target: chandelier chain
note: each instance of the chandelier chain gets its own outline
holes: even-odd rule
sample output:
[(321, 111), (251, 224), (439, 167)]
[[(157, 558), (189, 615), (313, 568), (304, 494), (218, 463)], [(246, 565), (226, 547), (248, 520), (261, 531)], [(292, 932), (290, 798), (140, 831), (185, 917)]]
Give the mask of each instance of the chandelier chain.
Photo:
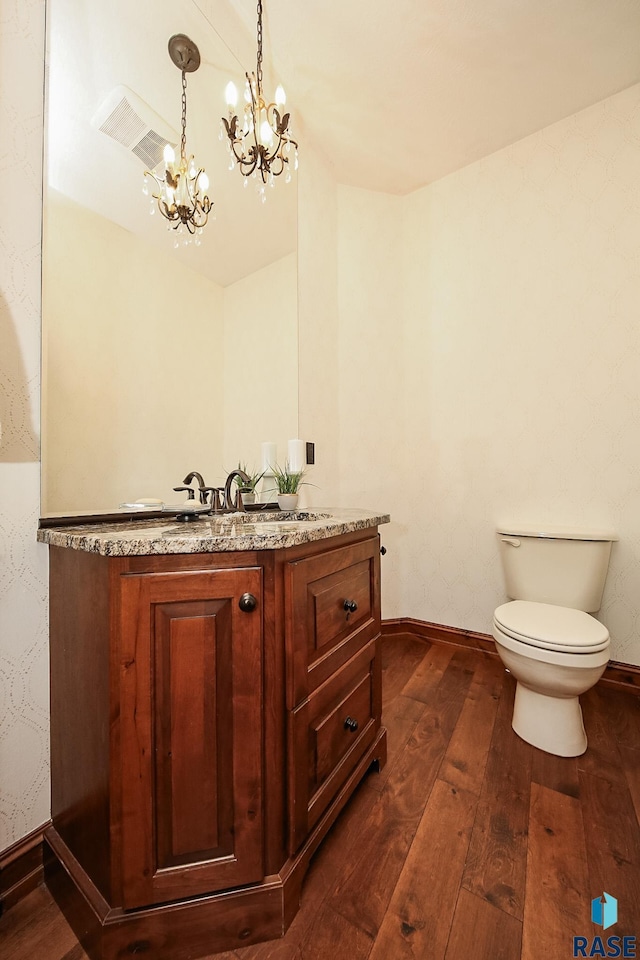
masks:
[(262, 0), (258, 0), (257, 5), (257, 72), (256, 70), (258, 94), (261, 94), (262, 90), (262, 61), (263, 57), (262, 50)]
[(186, 74), (184, 70), (182, 72), (182, 110), (181, 125), (182, 129), (181, 138), (181, 158), (186, 160), (186, 124), (187, 102), (186, 90), (187, 86)]

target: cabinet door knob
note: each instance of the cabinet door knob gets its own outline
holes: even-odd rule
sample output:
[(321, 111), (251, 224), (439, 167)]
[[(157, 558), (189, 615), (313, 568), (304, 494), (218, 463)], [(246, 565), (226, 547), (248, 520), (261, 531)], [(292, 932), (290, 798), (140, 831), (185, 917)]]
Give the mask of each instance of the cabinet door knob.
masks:
[(357, 720), (350, 717), (347, 717), (344, 722), (344, 728), (351, 732), (355, 732), (358, 728), (358, 724)]
[(239, 608), (244, 612), (251, 612), (255, 610), (257, 606), (257, 600), (255, 596), (249, 593), (244, 593), (239, 600)]
[(354, 613), (358, 609), (358, 605), (356, 601), (352, 600), (345, 600), (343, 606), (344, 610), (348, 613)]
[(381, 546), (380, 549), (380, 553), (382, 556), (386, 555), (387, 551), (387, 549), (385, 546)]

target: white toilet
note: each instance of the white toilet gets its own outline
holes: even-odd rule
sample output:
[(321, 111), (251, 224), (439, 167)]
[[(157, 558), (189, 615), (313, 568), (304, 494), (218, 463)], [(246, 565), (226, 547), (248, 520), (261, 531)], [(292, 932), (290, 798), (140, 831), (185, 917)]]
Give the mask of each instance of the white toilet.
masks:
[(500, 527), (498, 536), (507, 594), (513, 600), (498, 607), (494, 613), (493, 634), (500, 657), (517, 682), (512, 727), (522, 739), (549, 753), (566, 757), (578, 756), (586, 751), (587, 743), (578, 696), (592, 687), (603, 673), (609, 658), (610, 639), (606, 627), (588, 614), (600, 608), (612, 542), (618, 538), (610, 533), (546, 527), (542, 529), (516, 525)]

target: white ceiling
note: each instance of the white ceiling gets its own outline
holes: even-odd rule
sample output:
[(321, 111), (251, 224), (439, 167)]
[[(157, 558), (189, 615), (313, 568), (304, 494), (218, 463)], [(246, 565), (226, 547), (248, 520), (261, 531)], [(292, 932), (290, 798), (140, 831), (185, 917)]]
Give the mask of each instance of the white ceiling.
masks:
[[(392, 193), (406, 193), (441, 177), (640, 81), (640, 0), (364, 0), (263, 0), (267, 36), (274, 64), (285, 83), (293, 109), (302, 116), (305, 132), (324, 149), (340, 182)], [(230, 0), (248, 28), (255, 32), (255, 3), (251, 0)]]
[[(300, 144), (301, 165), (307, 143), (324, 152), (339, 182), (392, 193), (405, 194), (640, 81), (640, 0), (393, 0), (264, 0), (265, 92), (283, 80)], [(180, 121), (180, 74), (167, 55), (167, 40), (174, 33), (187, 33), (198, 44), (203, 58), (200, 70), (189, 76), (187, 147), (210, 175), (217, 219), (206, 227), (202, 248), (179, 251), (186, 261), (224, 285), (295, 248), (296, 184), (278, 183), (263, 206), (251, 187), (244, 191), (239, 171), (228, 172), (226, 146), (218, 140), (219, 118), (225, 112), (223, 90), (230, 76), (240, 87), (244, 72), (255, 68), (255, 0), (108, 0), (48, 0), (50, 94), (47, 144), (49, 184), (74, 199), (164, 247), (173, 245), (159, 216), (149, 218), (147, 201), (141, 196), (142, 164), (90, 125), (91, 117), (106, 95), (119, 83), (130, 87), (175, 129)]]

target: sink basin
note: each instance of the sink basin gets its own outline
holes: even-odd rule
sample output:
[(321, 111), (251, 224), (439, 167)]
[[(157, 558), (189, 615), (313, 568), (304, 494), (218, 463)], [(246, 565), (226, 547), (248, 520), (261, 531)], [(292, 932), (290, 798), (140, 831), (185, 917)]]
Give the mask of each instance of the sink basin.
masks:
[(257, 522), (280, 523), (290, 523), (311, 522), (329, 519), (332, 515), (326, 512), (302, 511), (293, 511), (289, 512), (279, 511), (253, 511), (242, 514), (243, 522), (252, 523)]
[[(271, 510), (262, 512), (256, 511), (211, 514), (201, 509), (190, 511), (196, 514), (186, 526), (196, 528), (200, 522), (213, 521), (222, 525), (255, 524), (289, 524), (320, 521), (330, 519), (332, 515), (326, 512), (304, 511), (294, 511), (288, 512)], [(175, 507), (176, 513), (180, 512), (180, 507)]]

